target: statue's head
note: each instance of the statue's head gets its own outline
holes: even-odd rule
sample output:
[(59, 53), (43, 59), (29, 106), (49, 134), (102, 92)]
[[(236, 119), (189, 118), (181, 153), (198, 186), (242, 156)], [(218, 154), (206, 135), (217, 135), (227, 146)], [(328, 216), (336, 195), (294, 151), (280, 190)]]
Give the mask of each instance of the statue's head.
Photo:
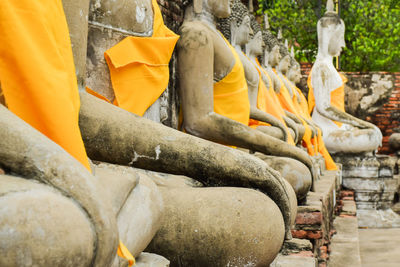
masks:
[(283, 74), (287, 73), (290, 67), (291, 59), (290, 60), (290, 55), (288, 54), (284, 56), (279, 63), (279, 69)]
[(281, 57), (279, 43), (276, 37), (268, 30), (264, 30), (262, 36), (263, 34), (263, 40), (265, 45), (264, 54), (264, 61), (269, 63), (268, 64), (272, 67), (274, 67), (278, 65), (281, 59)]
[(292, 52), (290, 55), (290, 66), (289, 70), (287, 74), (288, 79), (295, 83), (296, 84), (300, 82), (302, 76), (301, 73), (301, 69), (300, 65), (296, 60), (294, 57), (294, 51), (292, 46)]
[(233, 44), (236, 44), (242, 46), (249, 42), (252, 31), (250, 24), (250, 15), (248, 10), (246, 6), (239, 0), (232, 0), (230, 5), (231, 7), (231, 13), (229, 17), (222, 19), (218, 20), (218, 26), (223, 35)]
[(345, 29), (345, 25), (343, 21), (336, 12), (333, 11), (333, 2), (330, 0), (328, 0), (327, 7), (327, 11), (324, 15), (318, 22), (317, 27), (318, 36), (319, 52), (328, 55), (332, 56), (336, 56), (340, 55), (341, 51), (345, 46), (344, 35)]
[(230, 0), (193, 0), (194, 10), (195, 13), (202, 13), (204, 7), (204, 9), (205, 9), (212, 14), (217, 18), (225, 18), (229, 16), (231, 11), (230, 6)]
[(250, 18), (252, 33), (250, 39), (250, 40), (246, 46), (246, 52), (250, 52), (256, 56), (262, 56), (264, 51), (264, 47), (265, 45), (263, 41), (261, 27), (253, 15), (251, 15)]

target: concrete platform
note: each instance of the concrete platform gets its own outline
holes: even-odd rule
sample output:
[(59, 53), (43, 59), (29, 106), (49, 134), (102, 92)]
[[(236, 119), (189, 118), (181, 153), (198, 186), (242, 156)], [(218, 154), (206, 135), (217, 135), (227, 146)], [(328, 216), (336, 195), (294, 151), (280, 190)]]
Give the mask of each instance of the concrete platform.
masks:
[[(359, 229), (360, 249), (362, 267), (396, 267), (400, 266), (400, 228), (393, 228), (391, 229)], [(345, 266), (353, 266), (351, 265), (342, 265)]]

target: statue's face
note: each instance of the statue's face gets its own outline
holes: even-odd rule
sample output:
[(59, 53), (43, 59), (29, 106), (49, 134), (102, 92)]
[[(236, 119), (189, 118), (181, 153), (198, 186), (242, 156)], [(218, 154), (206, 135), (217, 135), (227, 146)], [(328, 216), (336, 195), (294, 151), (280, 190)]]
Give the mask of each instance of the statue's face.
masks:
[(249, 47), (252, 53), (258, 56), (263, 54), (264, 46), (265, 45), (262, 39), (262, 34), (259, 30), (253, 37), (249, 43)]
[(290, 80), (296, 84), (300, 82), (302, 76), (301, 75), (301, 71), (299, 67), (295, 65), (290, 68), (288, 76), (289, 80)]
[(250, 38), (250, 33), (252, 33), (251, 25), (250, 24), (250, 18), (249, 16), (245, 16), (242, 21), (242, 22), (238, 28), (237, 31), (237, 41), (236, 39), (237, 44), (242, 45), (243, 45), (249, 42)]
[(206, 4), (207, 4), (211, 12), (215, 17), (220, 18), (228, 18), (231, 12), (230, 5), (230, 0), (206, 0)]
[(339, 56), (342, 50), (345, 46), (344, 33), (345, 30), (343, 24), (339, 24), (341, 25), (337, 25), (333, 30), (331, 37), (329, 41), (328, 52), (331, 56)]
[(277, 45), (273, 47), (269, 55), (269, 64), (273, 67), (274, 67), (279, 64), (279, 63), (281, 59), (281, 55), (279, 50), (279, 46)]
[(285, 73), (286, 72), (287, 72), (290, 66), (290, 57), (291, 56), (287, 55), (281, 60), (280, 65), (279, 67), (281, 71)]

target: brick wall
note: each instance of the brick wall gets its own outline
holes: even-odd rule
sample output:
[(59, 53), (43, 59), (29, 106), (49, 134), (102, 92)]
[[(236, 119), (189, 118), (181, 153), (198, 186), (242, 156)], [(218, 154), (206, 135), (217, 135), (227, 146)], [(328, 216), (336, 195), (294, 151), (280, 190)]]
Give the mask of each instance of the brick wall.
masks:
[[(388, 145), (388, 140), (391, 134), (395, 132), (400, 132), (400, 73), (374, 72), (370, 74), (378, 74), (384, 76), (391, 76), (393, 83), (393, 88), (390, 94), (381, 107), (377, 111), (372, 114), (369, 114), (364, 118), (368, 121), (378, 126), (382, 132), (383, 136), (383, 142), (382, 146), (377, 153), (384, 154), (391, 154), (395, 151), (391, 151)], [(308, 92), (306, 81), (311, 69), (312, 65), (311, 63), (302, 63), (301, 66), (303, 78), (299, 86), (306, 96)], [(365, 78), (369, 73), (345, 72), (345, 74), (350, 81), (354, 81)], [(352, 114), (358, 117), (360, 117), (359, 114)]]

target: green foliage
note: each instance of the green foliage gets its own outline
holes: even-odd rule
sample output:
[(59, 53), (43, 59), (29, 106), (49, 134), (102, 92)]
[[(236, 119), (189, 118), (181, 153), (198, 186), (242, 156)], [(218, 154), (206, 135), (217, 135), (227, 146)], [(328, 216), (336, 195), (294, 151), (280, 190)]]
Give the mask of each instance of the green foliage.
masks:
[[(342, 70), (351, 71), (400, 71), (400, 0), (340, 0), (340, 15), (346, 25), (346, 35), (345, 33), (346, 46), (340, 58)], [(290, 43), (295, 44), (297, 52), (296, 56), (298, 60), (303, 61), (314, 62), (318, 44), (317, 40), (316, 23), (319, 18), (325, 11), (325, 0), (259, 0), (259, 8), (256, 13), (261, 16), (264, 12), (268, 14), (272, 31), (276, 33), (280, 27), (284, 37), (289, 39)]]

